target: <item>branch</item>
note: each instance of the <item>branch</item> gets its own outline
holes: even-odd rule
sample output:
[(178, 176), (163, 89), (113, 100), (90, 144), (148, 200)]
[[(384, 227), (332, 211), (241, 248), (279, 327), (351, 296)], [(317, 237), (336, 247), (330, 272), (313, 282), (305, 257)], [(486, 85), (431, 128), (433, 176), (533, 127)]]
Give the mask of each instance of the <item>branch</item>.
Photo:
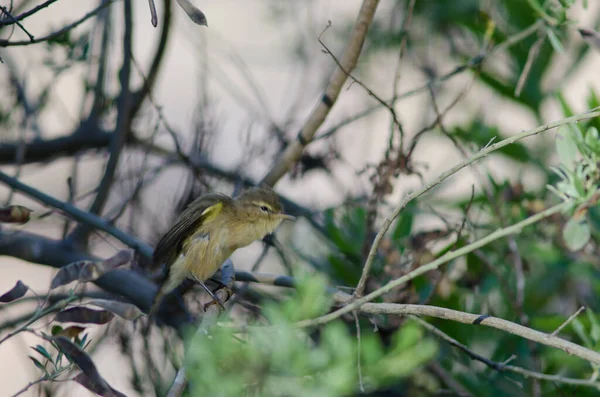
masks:
[(512, 234), (519, 233), (521, 229), (537, 222), (544, 218), (560, 212), (566, 209), (572, 203), (564, 202), (536, 214), (522, 221), (508, 227), (500, 229), (474, 242), (456, 250), (450, 251), (433, 261), (419, 267), (403, 276), (391, 281), (380, 288), (358, 299), (338, 310), (323, 316), (310, 320), (300, 321), (297, 325), (301, 327), (306, 327), (318, 325), (326, 323), (354, 310), (356, 310), (366, 303), (386, 293), (399, 286), (404, 284), (420, 275), (432, 270), (436, 269), (445, 263), (471, 252), (496, 240)]
[(0, 171), (0, 181), (6, 184), (16, 190), (24, 193), (33, 199), (61, 211), (67, 216), (78, 222), (87, 224), (96, 229), (106, 232), (119, 240), (126, 245), (136, 250), (149, 259), (152, 255), (152, 248), (148, 245), (108, 223), (105, 219), (77, 208), (77, 207), (54, 198), (42, 192), (11, 177)]
[[(123, 38), (124, 42), (123, 47), (123, 63), (119, 74), (120, 88), (120, 94), (118, 100), (118, 109), (117, 120), (115, 130), (112, 134), (109, 150), (110, 150), (110, 156), (104, 174), (97, 190), (97, 194), (90, 208), (90, 213), (95, 214), (100, 214), (110, 194), (110, 190), (126, 138), (131, 126), (130, 105), (132, 97), (130, 89), (131, 68), (132, 58), (132, 44), (133, 26), (132, 5), (130, 1), (124, 1), (123, 5), (124, 18), (125, 26)], [(72, 233), (70, 237), (74, 242), (86, 245), (87, 238), (92, 229), (88, 227), (86, 223), (81, 223)]]
[(348, 44), (340, 60), (341, 68), (337, 67), (332, 75), (321, 99), (298, 135), (296, 140), (289, 144), (268, 173), (260, 183), (273, 186), (288, 170), (291, 166), (300, 156), (303, 150), (312, 140), (318, 128), (322, 125), (336, 101), (343, 85), (348, 77), (347, 72), (351, 72), (355, 67), (364, 43), (365, 37), (372, 20), (379, 1), (375, 0), (364, 0), (349, 39)]
[(59, 37), (69, 31), (75, 28), (87, 20), (94, 16), (100, 11), (116, 0), (104, 0), (98, 7), (86, 14), (81, 18), (70, 24), (52, 33), (37, 39), (18, 41), (12, 42), (8, 40), (0, 39), (0, 47), (19, 46), (34, 44), (50, 40)]
[(44, 140), (38, 140), (28, 143), (12, 143), (0, 144), (0, 165), (14, 165), (15, 154), (18, 150), (21, 144), (24, 152), (21, 164), (46, 161), (63, 156), (71, 156), (84, 150), (97, 149), (102, 149), (108, 146), (112, 134), (99, 130), (92, 130), (86, 129), (80, 127), (71, 134), (59, 138)]
[[(0, 236), (0, 255), (11, 256), (29, 262), (57, 268), (61, 268), (71, 263), (86, 260), (100, 260), (98, 258), (83, 252), (72, 249), (61, 241), (52, 239), (21, 231), (15, 232), (1, 231)], [(116, 269), (105, 274), (94, 282), (97, 286), (114, 295), (125, 298), (128, 302), (132, 303), (147, 312), (151, 305), (152, 300), (158, 288), (154, 283), (143, 275), (130, 270)], [(182, 302), (171, 300), (169, 304), (169, 311), (167, 315), (159, 314), (161, 322), (175, 329), (182, 333), (184, 325), (189, 324), (191, 318)]]
[[(369, 275), (380, 245), (384, 237), (391, 225), (408, 203), (414, 199), (421, 196), (434, 188), (459, 171), (473, 163), (487, 156), (493, 152), (520, 140), (560, 126), (600, 116), (600, 112), (597, 108), (587, 112), (547, 124), (534, 129), (525, 131), (505, 139), (497, 143), (484, 148), (474, 155), (460, 162), (448, 170), (444, 172), (437, 178), (422, 188), (406, 195), (400, 204), (394, 211), (392, 215), (386, 219), (376, 236), (369, 252), (359, 283), (359, 286)], [(390, 286), (394, 281), (381, 288), (386, 290), (374, 296), (373, 298), (382, 294), (388, 291), (401, 283)], [(509, 230), (508, 229), (501, 229), (489, 237), (503, 230)], [(469, 246), (478, 244), (477, 241)], [(363, 301), (365, 302), (371, 300), (372, 298)], [(435, 266), (428, 270), (439, 267)], [(361, 298), (355, 302), (362, 301)], [(419, 272), (422, 267), (416, 270)]]
[(58, 0), (48, 0), (43, 3), (39, 5), (38, 5), (31, 9), (18, 15), (11, 19), (1, 20), (0, 21), (0, 26), (3, 26), (10, 25), (16, 22), (16, 21), (20, 21), (36, 13), (42, 9), (47, 7), (53, 3), (57, 1)]
[(491, 316), (467, 313), (441, 307), (420, 305), (383, 303), (371, 303), (363, 305), (359, 312), (373, 314), (400, 315), (432, 316), (433, 317), (473, 325), (481, 325), (507, 332), (541, 344), (562, 350), (571, 355), (577, 356), (589, 362), (600, 364), (600, 353), (553, 335), (545, 333), (499, 318)]
[(552, 375), (531, 371), (524, 368), (503, 363), (492, 361), (483, 356), (476, 353), (458, 341), (434, 326), (419, 318), (411, 315), (412, 318), (425, 328), (436, 335), (464, 352), (471, 358), (481, 362), (494, 370), (501, 372), (511, 372), (519, 374), (527, 378), (532, 378), (541, 380), (573, 385), (593, 387), (600, 389), (600, 382), (594, 379), (581, 379), (569, 378), (558, 375)]

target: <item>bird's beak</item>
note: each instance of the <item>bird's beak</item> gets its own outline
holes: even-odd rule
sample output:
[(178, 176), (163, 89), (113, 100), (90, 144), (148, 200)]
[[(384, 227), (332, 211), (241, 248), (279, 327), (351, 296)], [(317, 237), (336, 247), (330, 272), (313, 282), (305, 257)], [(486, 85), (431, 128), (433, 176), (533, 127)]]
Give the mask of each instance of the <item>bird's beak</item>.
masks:
[(286, 220), (293, 221), (297, 219), (293, 216), (286, 214), (280, 214), (280, 218), (285, 221)]

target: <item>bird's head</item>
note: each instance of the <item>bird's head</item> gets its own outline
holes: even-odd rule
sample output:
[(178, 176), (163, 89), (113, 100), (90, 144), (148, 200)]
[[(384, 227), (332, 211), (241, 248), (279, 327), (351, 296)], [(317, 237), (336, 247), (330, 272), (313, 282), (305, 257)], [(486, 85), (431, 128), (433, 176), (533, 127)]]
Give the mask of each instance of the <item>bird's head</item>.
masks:
[(236, 200), (238, 205), (238, 209), (246, 219), (257, 227), (264, 228), (264, 235), (272, 233), (279, 225), (283, 220), (296, 220), (292, 215), (285, 214), (277, 194), (268, 186), (250, 188), (243, 192)]

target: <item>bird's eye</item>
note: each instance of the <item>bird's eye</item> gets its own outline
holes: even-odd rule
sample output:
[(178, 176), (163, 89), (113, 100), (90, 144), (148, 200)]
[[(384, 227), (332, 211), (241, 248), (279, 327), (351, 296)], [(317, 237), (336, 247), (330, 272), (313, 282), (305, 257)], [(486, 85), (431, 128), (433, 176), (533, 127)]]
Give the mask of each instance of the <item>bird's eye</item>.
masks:
[(266, 206), (261, 206), (260, 209), (264, 212), (270, 212), (270, 208)]

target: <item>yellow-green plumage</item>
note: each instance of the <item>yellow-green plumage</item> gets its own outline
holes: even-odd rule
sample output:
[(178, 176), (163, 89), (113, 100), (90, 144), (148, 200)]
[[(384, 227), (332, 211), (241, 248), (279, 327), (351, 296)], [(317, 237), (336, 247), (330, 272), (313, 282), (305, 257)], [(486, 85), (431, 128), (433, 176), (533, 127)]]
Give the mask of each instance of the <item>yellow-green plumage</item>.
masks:
[(268, 187), (248, 189), (236, 199), (220, 194), (209, 194), (201, 196), (189, 205), (179, 217), (175, 224), (159, 241), (153, 255), (153, 262), (156, 267), (164, 263), (167, 267), (166, 277), (154, 299), (149, 315), (150, 322), (155, 315), (164, 296), (174, 289), (188, 277), (202, 283), (212, 276), (222, 264), (236, 249), (244, 247), (274, 231), (283, 220), (294, 218), (284, 214), (277, 195)]

